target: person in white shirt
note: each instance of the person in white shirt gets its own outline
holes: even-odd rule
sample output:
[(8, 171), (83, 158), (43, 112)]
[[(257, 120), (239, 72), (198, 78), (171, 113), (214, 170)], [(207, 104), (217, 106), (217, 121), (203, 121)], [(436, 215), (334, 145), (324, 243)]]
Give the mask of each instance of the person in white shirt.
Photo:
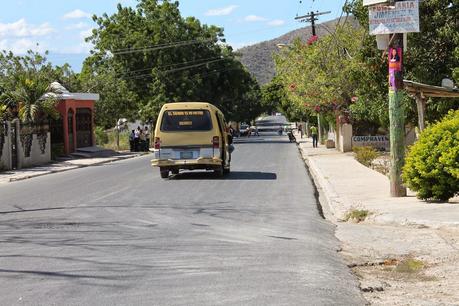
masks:
[(145, 126), (144, 130), (145, 140), (145, 144), (144, 149), (147, 153), (149, 151), (150, 145), (150, 133), (148, 129), (148, 126)]

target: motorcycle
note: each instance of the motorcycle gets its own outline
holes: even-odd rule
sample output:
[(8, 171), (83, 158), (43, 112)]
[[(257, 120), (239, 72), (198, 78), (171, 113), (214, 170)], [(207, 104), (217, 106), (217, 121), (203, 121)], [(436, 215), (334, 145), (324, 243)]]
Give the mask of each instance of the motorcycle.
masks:
[(287, 133), (287, 135), (289, 139), (290, 142), (296, 142), (296, 139), (292, 131), (293, 130), (289, 130)]

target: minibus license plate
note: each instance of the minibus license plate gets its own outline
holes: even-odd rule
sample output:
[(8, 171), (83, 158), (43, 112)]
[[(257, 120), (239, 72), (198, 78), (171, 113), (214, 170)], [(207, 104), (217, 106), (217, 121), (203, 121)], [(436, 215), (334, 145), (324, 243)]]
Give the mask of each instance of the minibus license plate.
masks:
[(193, 151), (182, 151), (184, 152), (180, 152), (180, 158), (183, 159), (192, 159), (193, 157)]

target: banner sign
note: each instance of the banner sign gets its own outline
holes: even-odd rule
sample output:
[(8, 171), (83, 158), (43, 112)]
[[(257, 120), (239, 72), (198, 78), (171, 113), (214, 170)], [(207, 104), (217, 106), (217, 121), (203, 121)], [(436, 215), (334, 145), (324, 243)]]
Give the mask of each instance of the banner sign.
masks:
[(395, 90), (403, 89), (402, 66), (402, 59), (403, 53), (401, 48), (390, 48), (389, 53), (389, 60), (388, 58), (389, 66), (389, 89), (392, 90), (397, 91)]
[(395, 2), (395, 6), (380, 5), (370, 6), (369, 9), (369, 14), (370, 34), (372, 35), (397, 33), (420, 32), (419, 21), (419, 1), (401, 1)]
[(352, 147), (370, 146), (378, 150), (383, 151), (389, 151), (390, 149), (390, 143), (389, 138), (390, 137), (382, 135), (384, 136), (353, 136), (352, 139)]

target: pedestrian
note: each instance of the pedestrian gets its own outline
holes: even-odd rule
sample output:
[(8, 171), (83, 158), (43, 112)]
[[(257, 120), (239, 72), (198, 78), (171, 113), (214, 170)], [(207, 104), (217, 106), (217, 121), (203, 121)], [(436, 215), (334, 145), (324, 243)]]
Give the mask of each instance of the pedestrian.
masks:
[(134, 152), (135, 148), (135, 140), (134, 142), (135, 136), (135, 130), (132, 130), (129, 136), (130, 152)]
[(141, 129), (139, 125), (135, 131), (134, 138), (134, 151), (137, 152), (139, 151), (140, 145), (140, 139)]
[(148, 127), (149, 126), (145, 126), (144, 130), (145, 138), (145, 151), (148, 152), (150, 147), (150, 133)]
[(303, 128), (302, 124), (299, 124), (298, 127), (298, 131), (300, 134), (300, 138), (303, 138)]
[(143, 151), (145, 151), (146, 143), (146, 137), (145, 132), (141, 127), (140, 132), (140, 140), (139, 151), (145, 152)]
[(310, 129), (313, 141), (313, 147), (316, 148), (318, 147), (318, 131), (317, 126), (316, 128), (313, 124)]

